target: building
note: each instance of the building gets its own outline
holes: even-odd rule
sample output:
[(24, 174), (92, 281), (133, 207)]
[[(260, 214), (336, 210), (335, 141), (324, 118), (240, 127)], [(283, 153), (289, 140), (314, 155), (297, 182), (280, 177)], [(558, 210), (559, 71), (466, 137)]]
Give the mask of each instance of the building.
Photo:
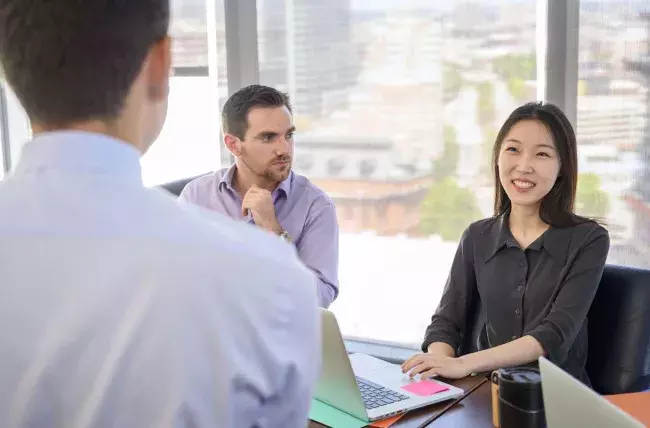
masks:
[[(646, 127), (648, 109), (645, 98), (645, 88), (634, 82), (611, 82), (609, 95), (583, 95), (578, 97), (577, 133), (580, 150), (587, 150), (597, 146), (609, 146), (617, 152), (636, 152), (643, 141)], [(633, 87), (629, 92), (616, 93), (617, 88), (629, 85)]]
[(358, 71), (358, 62), (353, 52), (350, 0), (330, 0), (326, 2), (318, 0), (258, 0), (258, 29), (260, 80), (262, 84), (276, 87), (289, 93), (297, 114), (313, 118), (317, 118), (343, 106), (346, 91), (355, 84)]
[(346, 103), (347, 108), (338, 110), (323, 122), (313, 126), (321, 133), (335, 133), (344, 136), (379, 138), (389, 137), (394, 142), (392, 155), (395, 162), (407, 168), (430, 171), (430, 161), (442, 151), (443, 107), (442, 98), (441, 17), (432, 13), (421, 16), (409, 11), (398, 11), (377, 18), (367, 25), (371, 40), (366, 47), (357, 85), (347, 92)]
[(418, 173), (404, 169), (395, 164), (393, 157), (393, 142), (385, 138), (376, 139), (368, 138), (334, 138), (311, 136), (304, 136), (297, 141), (294, 168), (297, 172), (305, 175), (331, 197), (336, 206), (339, 224), (342, 231), (351, 233), (372, 230), (379, 235), (416, 234), (420, 221), (420, 205), (432, 183), (430, 174)]
[[(630, 244), (639, 256), (635, 260), (637, 266), (646, 268), (650, 267), (650, 147), (650, 121), (646, 121), (644, 137), (638, 151), (642, 166), (633, 190), (626, 196), (626, 200), (634, 214), (634, 233)], [(650, 14), (642, 15), (647, 24), (647, 48), (645, 53), (626, 62), (629, 69), (639, 74), (645, 81), (646, 88), (650, 86)], [(646, 91), (646, 106), (650, 104), (650, 91)]]

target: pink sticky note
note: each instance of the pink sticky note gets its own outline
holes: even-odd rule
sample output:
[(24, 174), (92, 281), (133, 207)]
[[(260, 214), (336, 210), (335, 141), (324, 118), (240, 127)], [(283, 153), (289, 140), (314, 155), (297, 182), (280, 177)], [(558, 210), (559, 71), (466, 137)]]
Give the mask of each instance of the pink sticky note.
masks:
[(434, 381), (426, 380), (415, 382), (402, 386), (402, 390), (403, 389), (419, 396), (429, 396), (449, 389), (448, 387)]

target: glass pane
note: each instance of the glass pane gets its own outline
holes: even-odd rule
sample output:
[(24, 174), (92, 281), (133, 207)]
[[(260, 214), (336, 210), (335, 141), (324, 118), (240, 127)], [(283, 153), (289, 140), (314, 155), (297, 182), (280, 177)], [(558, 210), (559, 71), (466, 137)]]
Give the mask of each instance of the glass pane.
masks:
[(492, 191), (488, 154), (499, 126), (517, 105), (536, 98), (536, 1), (463, 1), (449, 2), (386, 0), (380, 1), (258, 0), (258, 31), (261, 82), (287, 91), (293, 100), (297, 130), (295, 168), (327, 192), (335, 202), (341, 230), (340, 249), (340, 297), (332, 306), (346, 336), (419, 345), (442, 292), (461, 232), (473, 221), (491, 215)]
[(173, 63), (175, 75), (172, 79), (167, 120), (163, 130), (157, 141), (142, 159), (143, 179), (146, 185), (156, 185), (183, 178), (188, 178), (215, 170), (221, 166), (220, 153), (220, 121), (219, 106), (223, 104), (227, 95), (224, 14), (223, 0), (172, 0), (173, 13), (170, 33), (173, 39)]
[(650, 71), (650, 7), (647, 2), (629, 0), (613, 2), (602, 0), (586, 2), (581, 6), (580, 27), (577, 134), (579, 147), (579, 179), (576, 209), (583, 214), (603, 220), (609, 230), (611, 243), (608, 263), (650, 268), (650, 232), (650, 124), (648, 118)]

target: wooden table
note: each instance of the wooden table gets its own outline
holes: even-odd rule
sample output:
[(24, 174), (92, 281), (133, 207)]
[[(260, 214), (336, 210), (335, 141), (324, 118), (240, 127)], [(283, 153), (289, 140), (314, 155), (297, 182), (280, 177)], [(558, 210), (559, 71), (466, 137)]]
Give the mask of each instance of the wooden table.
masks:
[[(433, 428), (444, 427), (455, 428), (459, 427), (488, 428), (492, 428), (491, 394), (490, 383), (486, 382), (457, 405), (450, 409), (429, 426)], [(446, 406), (450, 402), (445, 402), (439, 404), (433, 405), (407, 413), (404, 417), (390, 427), (401, 428), (415, 428)], [(448, 383), (463, 389), (466, 391), (470, 389), (476, 384), (484, 379), (483, 375), (454, 381), (444, 380)], [(325, 427), (321, 424), (310, 421), (309, 428), (320, 428)]]

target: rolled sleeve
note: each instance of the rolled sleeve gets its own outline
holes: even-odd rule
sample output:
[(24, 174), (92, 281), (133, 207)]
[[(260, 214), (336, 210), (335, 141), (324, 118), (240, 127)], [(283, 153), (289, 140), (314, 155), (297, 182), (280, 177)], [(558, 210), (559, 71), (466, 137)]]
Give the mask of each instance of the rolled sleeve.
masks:
[(309, 218), (299, 240), (296, 244), (298, 255), (301, 261), (316, 274), (318, 281), (317, 286), (318, 290), (319, 302), (320, 307), (328, 308), (338, 295), (339, 288), (338, 275), (339, 251), (339, 229), (334, 204), (329, 204)]
[(592, 236), (585, 240), (585, 244), (579, 251), (571, 266), (557, 295), (549, 313), (538, 327), (527, 333), (538, 341), (551, 361), (560, 364), (566, 359), (568, 353), (584, 323), (598, 288), (603, 272), (609, 249), (609, 237), (605, 228), (598, 228)]
[(462, 338), (467, 330), (467, 325), (468, 312), (476, 293), (477, 286), (473, 258), (473, 242), (468, 228), (462, 236), (456, 252), (449, 276), (446, 283), (441, 300), (437, 309), (431, 320), (431, 324), (427, 327), (422, 349), (426, 353), (429, 345), (436, 342), (448, 343), (457, 353), (461, 344)]

